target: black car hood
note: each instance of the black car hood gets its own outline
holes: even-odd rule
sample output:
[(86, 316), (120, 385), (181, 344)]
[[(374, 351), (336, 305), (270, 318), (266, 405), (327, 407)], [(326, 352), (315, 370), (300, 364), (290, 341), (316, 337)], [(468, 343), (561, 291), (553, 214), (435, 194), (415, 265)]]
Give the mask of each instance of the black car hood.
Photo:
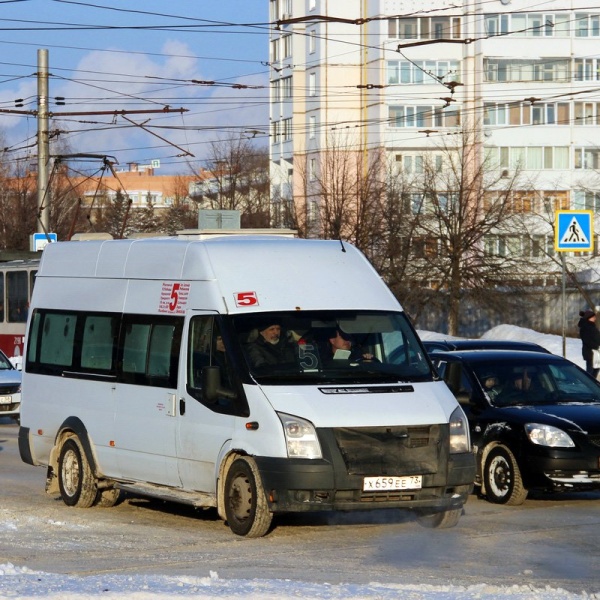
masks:
[(600, 403), (579, 403), (571, 402), (569, 403), (557, 404), (521, 405), (497, 408), (493, 410), (497, 421), (528, 423), (538, 423), (552, 425), (566, 431), (581, 431), (591, 434), (600, 434)]

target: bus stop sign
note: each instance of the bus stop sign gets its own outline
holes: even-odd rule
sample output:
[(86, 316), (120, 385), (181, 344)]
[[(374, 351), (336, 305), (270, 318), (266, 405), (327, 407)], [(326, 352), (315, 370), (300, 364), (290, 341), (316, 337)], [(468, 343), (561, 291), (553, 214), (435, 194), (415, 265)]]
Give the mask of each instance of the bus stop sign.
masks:
[(555, 242), (554, 246), (556, 251), (593, 251), (593, 212), (584, 210), (576, 211), (577, 210), (566, 211), (556, 211), (555, 216)]

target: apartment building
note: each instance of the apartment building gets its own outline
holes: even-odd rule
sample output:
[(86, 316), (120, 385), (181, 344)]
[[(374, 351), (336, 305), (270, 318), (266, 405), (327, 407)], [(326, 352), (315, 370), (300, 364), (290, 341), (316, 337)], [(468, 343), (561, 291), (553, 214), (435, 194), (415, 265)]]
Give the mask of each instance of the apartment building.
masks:
[(93, 199), (103, 195), (108, 200), (114, 200), (118, 193), (131, 200), (132, 209), (145, 208), (150, 203), (158, 211), (168, 208), (177, 200), (186, 202), (194, 192), (197, 182), (203, 180), (203, 172), (199, 175), (158, 175), (152, 165), (142, 165), (133, 163), (102, 176), (84, 177), (73, 178), (72, 185), (81, 193), (87, 204), (91, 204)]
[[(580, 0), (551, 0), (541, 3), (531, 0), (468, 0), (462, 3), (443, 0), (270, 0), (270, 19), (279, 23), (271, 32), (271, 100), (270, 104), (272, 197), (275, 209), (291, 202), (316, 219), (320, 198), (306, 193), (308, 183), (318, 177), (325, 153), (340, 140), (349, 152), (363, 153), (382, 149), (400, 173), (418, 173), (425, 155), (435, 160), (440, 144), (456, 133), (472, 127), (480, 152), (480, 160), (509, 179), (517, 170), (526, 208), (532, 212), (581, 209), (600, 210), (600, 85), (600, 8)], [(554, 241), (551, 227), (540, 233), (539, 245), (552, 254)], [(489, 252), (506, 252), (506, 240), (489, 238)], [(519, 245), (518, 235), (511, 243)]]

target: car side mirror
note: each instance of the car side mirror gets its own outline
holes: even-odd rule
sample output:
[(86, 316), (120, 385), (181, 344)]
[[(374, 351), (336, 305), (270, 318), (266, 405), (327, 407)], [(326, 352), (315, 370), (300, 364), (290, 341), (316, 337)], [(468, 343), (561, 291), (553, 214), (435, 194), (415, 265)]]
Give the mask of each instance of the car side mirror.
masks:
[(202, 393), (203, 401), (207, 404), (216, 404), (219, 398), (224, 398), (232, 400), (235, 400), (237, 396), (233, 391), (221, 387), (221, 370), (219, 366), (207, 366), (202, 369), (201, 379), (202, 383)]
[(460, 405), (469, 405), (473, 404), (472, 401), (472, 396), (469, 392), (463, 391), (461, 391), (455, 395), (456, 398)]

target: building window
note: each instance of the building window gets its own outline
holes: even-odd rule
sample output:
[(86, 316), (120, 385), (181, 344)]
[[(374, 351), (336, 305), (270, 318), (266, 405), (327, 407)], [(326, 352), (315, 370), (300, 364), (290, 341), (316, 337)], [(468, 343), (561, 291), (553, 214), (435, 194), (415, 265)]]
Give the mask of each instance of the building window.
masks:
[(286, 77), (280, 80), (281, 82), (281, 97), (284, 99), (288, 99), (292, 97), (292, 76)]
[(461, 80), (459, 61), (438, 60), (440, 61), (387, 61), (387, 84), (428, 84), (453, 81), (460, 82)]
[(600, 107), (599, 103), (589, 102), (574, 102), (574, 125), (597, 125), (600, 121)]
[(518, 103), (514, 104), (502, 103), (485, 103), (484, 108), (484, 125), (570, 125), (570, 105), (567, 103), (536, 103), (532, 105), (528, 103)]
[(420, 105), (416, 106), (389, 106), (389, 125), (394, 128), (413, 127), (456, 127), (460, 125), (460, 111), (456, 109), (448, 110), (443, 109), (429, 105)]
[(397, 39), (460, 39), (461, 35), (461, 17), (439, 16), (437, 17), (422, 17), (418, 18), (410, 17), (388, 19), (388, 38)]
[(308, 7), (309, 11), (315, 10), (316, 6), (316, 0), (308, 0)]
[(309, 96), (313, 97), (317, 95), (316, 88), (316, 73), (310, 73), (309, 76)]
[(292, 41), (293, 39), (291, 34), (282, 37), (283, 49), (283, 58), (288, 58), (292, 56)]
[(280, 58), (279, 47), (280, 38), (278, 38), (271, 41), (271, 62), (274, 63), (279, 62)]
[(595, 14), (577, 13), (575, 16), (575, 37), (600, 37), (600, 14)]
[(317, 177), (317, 172), (316, 174), (317, 166), (317, 159), (312, 157), (309, 161), (309, 180), (311, 181), (315, 181)]
[(596, 212), (600, 211), (600, 193), (580, 190), (574, 190), (573, 207), (574, 210), (590, 210)]
[(272, 97), (273, 101), (279, 101), (281, 98), (280, 92), (281, 80), (277, 79), (279, 80), (272, 81), (272, 87), (271, 85), (272, 93)]
[(553, 147), (547, 146), (541, 147), (533, 146), (531, 147), (486, 147), (485, 151), (486, 155), (485, 159), (489, 166), (493, 169), (558, 170), (565, 170), (570, 168), (569, 151), (569, 147)]
[(272, 123), (272, 142), (275, 143), (279, 143), (280, 139), (280, 121), (276, 121)]
[(570, 18), (568, 14), (560, 13), (530, 13), (528, 14), (490, 14), (485, 16), (485, 30), (487, 35), (492, 36), (509, 34), (516, 37), (566, 37), (570, 36)]
[(503, 59), (490, 57), (484, 59), (484, 74), (486, 81), (521, 81), (525, 82), (529, 81), (544, 82), (566, 82), (570, 81), (570, 63), (568, 59), (560, 59), (556, 58), (550, 59), (531, 60), (519, 59)]
[(314, 30), (310, 30), (309, 35), (309, 53), (312, 54), (316, 52), (316, 30), (312, 29)]
[(315, 139), (316, 135), (316, 116), (310, 116), (309, 119), (309, 139)]
[(595, 81), (600, 79), (600, 63), (599, 59), (587, 58), (574, 59), (573, 72), (573, 79), (576, 81)]
[(575, 169), (594, 170), (600, 169), (600, 149), (587, 147), (575, 148), (574, 163)]
[(282, 120), (282, 129), (283, 141), (288, 141), (292, 139), (292, 120), (291, 118), (287, 118)]

